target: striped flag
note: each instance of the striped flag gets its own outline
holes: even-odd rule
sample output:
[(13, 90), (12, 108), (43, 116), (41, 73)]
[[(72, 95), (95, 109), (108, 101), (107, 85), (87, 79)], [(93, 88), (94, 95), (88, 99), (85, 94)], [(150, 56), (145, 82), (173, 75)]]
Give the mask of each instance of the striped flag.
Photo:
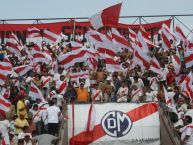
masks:
[(193, 66), (193, 51), (189, 50), (188, 50), (184, 52), (184, 56), (185, 64), (186, 68), (189, 68)]
[(72, 49), (72, 50), (76, 50), (83, 47), (84, 46), (80, 43), (74, 41), (70, 41), (70, 42)]
[(29, 71), (33, 69), (33, 67), (29, 65), (20, 65), (22, 66), (15, 67), (13, 68), (16, 73), (20, 76), (23, 76), (24, 75)]
[(77, 62), (83, 62), (87, 60), (88, 58), (93, 57), (97, 57), (98, 54), (97, 54), (95, 50), (88, 49), (84, 48), (80, 48), (82, 49), (79, 49), (69, 52), (65, 54), (61, 55), (58, 58), (60, 66), (61, 65), (65, 68), (67, 69), (68, 68), (72, 66)]
[(104, 26), (117, 26), (119, 20), (119, 16), (122, 4), (123, 3), (119, 3), (119, 4), (114, 5), (102, 10), (102, 11), (99, 12), (91, 16), (91, 18), (89, 20), (93, 28), (96, 30)]
[(107, 71), (112, 72), (118, 71), (119, 72), (125, 72), (124, 68), (117, 62), (111, 58), (110, 57), (106, 57), (105, 59), (106, 67)]
[(60, 38), (60, 35), (54, 33), (50, 31), (45, 29), (44, 32), (44, 33), (43, 37), (45, 41), (52, 43), (56, 43), (57, 39)]
[(147, 54), (142, 51), (141, 51), (138, 49), (137, 48), (134, 52), (134, 59), (135, 63), (136, 63), (140, 66), (141, 66), (142, 69), (149, 68), (150, 64), (151, 59), (152, 60)]
[(128, 49), (130, 52), (134, 52), (133, 51), (128, 41), (121, 35), (120, 34), (115, 28), (112, 28), (112, 37), (113, 41), (117, 47), (124, 48)]
[(28, 28), (27, 31), (27, 38), (41, 37), (40, 32), (40, 30), (38, 28), (34, 27), (30, 28)]
[(162, 73), (160, 65), (158, 61), (154, 56), (151, 61), (151, 63), (150, 70), (151, 70), (156, 73), (162, 75)]
[(9, 112), (11, 106), (11, 102), (9, 101), (1, 95), (0, 96), (0, 110), (4, 111), (5, 112)]
[(46, 102), (46, 101), (41, 92), (33, 82), (31, 82), (31, 85), (29, 91), (29, 96), (33, 98), (37, 98), (35, 99), (39, 98), (43, 101), (41, 102)]
[(187, 42), (187, 39), (185, 35), (180, 26), (177, 25), (175, 29), (175, 36), (176, 40), (180, 40), (184, 42)]

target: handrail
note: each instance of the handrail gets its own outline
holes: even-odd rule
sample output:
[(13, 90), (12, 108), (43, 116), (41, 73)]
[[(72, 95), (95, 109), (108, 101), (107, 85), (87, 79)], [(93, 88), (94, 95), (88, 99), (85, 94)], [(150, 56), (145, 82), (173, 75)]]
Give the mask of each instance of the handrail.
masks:
[[(62, 18), (32, 18), (16, 19), (0, 19), (0, 21), (28, 21), (39, 20), (37, 21), (42, 20), (64, 20), (77, 19), (81, 19), (86, 20), (84, 19), (89, 19), (89, 17), (66, 17)], [(139, 18), (137, 17), (144, 18), (142, 17), (147, 18), (150, 17), (148, 18), (155, 17), (186, 17), (193, 16), (193, 14), (180, 14), (172, 15), (166, 14), (168, 15), (141, 15), (125, 16), (120, 16), (120, 19), (129, 18)]]
[[(177, 133), (174, 129), (172, 125), (172, 122), (168, 119), (167, 115), (161, 107), (160, 110), (160, 123), (162, 121), (165, 128), (167, 132), (172, 143), (172, 145), (182, 145), (180, 143), (180, 139)], [(163, 129), (162, 127), (161, 129)]]

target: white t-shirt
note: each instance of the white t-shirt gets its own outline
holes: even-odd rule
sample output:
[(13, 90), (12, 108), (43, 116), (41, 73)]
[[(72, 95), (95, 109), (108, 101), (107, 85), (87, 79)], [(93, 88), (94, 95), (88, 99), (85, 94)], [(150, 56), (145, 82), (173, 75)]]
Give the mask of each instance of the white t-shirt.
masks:
[[(52, 78), (49, 76), (42, 76), (41, 78), (41, 82), (43, 86), (41, 86), (49, 89), (50, 87), (50, 82), (52, 82)], [(47, 80), (48, 80), (48, 81), (47, 82)]]
[(33, 111), (35, 110), (33, 110), (32, 114), (33, 112), (33, 122), (36, 123), (40, 121), (41, 121), (42, 115), (42, 110)]
[(136, 82), (134, 82), (134, 78), (132, 77), (130, 77), (130, 79), (132, 83), (132, 85), (136, 85), (140, 90), (143, 90), (144, 84), (142, 79), (138, 78), (138, 81)]
[(48, 123), (58, 123), (59, 121), (59, 117), (60, 109), (56, 106), (50, 106), (49, 108), (48, 106), (47, 113)]
[(8, 128), (10, 127), (10, 124), (8, 120), (2, 120), (4, 121), (0, 121), (0, 134), (1, 132), (3, 137), (4, 137), (6, 144), (10, 144), (8, 132)]
[(193, 145), (193, 124), (188, 124), (188, 125), (180, 129), (181, 134), (182, 132), (181, 139), (181, 140), (185, 140), (184, 139), (186, 135), (190, 137), (186, 140), (185, 141), (184, 145)]

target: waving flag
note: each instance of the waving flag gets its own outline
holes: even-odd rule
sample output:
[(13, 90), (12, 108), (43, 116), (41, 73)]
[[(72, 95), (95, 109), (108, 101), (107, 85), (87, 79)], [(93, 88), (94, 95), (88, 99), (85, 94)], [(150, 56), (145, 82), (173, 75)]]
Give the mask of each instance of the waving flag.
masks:
[(1, 95), (0, 96), (0, 110), (5, 111), (3, 112), (8, 112), (9, 111), (11, 106), (11, 102), (10, 102), (5, 98)]
[(129, 38), (132, 43), (135, 43), (136, 41), (137, 35), (133, 30), (129, 28), (128, 31), (129, 29)]
[(73, 50), (75, 50), (83, 47), (84, 46), (80, 43), (73, 41), (70, 42), (72, 49)]
[(184, 42), (187, 42), (187, 39), (184, 33), (180, 27), (181, 26), (176, 26), (175, 31), (175, 36), (176, 40), (180, 40)]
[(29, 96), (33, 98), (37, 98), (35, 99), (39, 98), (43, 101), (41, 102), (46, 102), (46, 101), (41, 92), (33, 82), (31, 82), (31, 85), (29, 89)]
[(97, 54), (95, 50), (94, 50), (83, 48), (79, 49), (78, 49), (65, 54), (59, 56), (58, 58), (60, 65), (61, 65), (65, 68), (68, 68), (72, 66), (77, 62), (86, 61), (88, 58), (93, 57), (97, 57), (98, 54)]
[(184, 56), (185, 64), (186, 68), (189, 68), (193, 66), (193, 51), (189, 50), (188, 50), (184, 52)]
[(40, 30), (38, 28), (34, 27), (30, 28), (28, 28), (27, 31), (27, 36), (28, 38), (41, 37), (40, 32)]
[(140, 31), (144, 39), (147, 44), (147, 45), (149, 48), (153, 48), (156, 47), (151, 40), (150, 41), (149, 35), (144, 28), (144, 27), (141, 26), (140, 29)]
[(106, 67), (107, 71), (112, 72), (118, 71), (119, 72), (125, 72), (124, 68), (118, 63), (116, 61), (109, 57), (106, 57), (105, 59)]
[(33, 67), (29, 65), (20, 65), (22, 66), (15, 67), (13, 68), (16, 73), (20, 75), (18, 76), (23, 76), (24, 75), (29, 71), (33, 69)]
[(151, 63), (150, 70), (151, 70), (156, 73), (161, 75), (162, 73), (160, 65), (158, 61), (154, 56), (152, 60), (151, 59)]
[(119, 3), (119, 4), (114, 5), (105, 9), (98, 13), (92, 16), (91, 17), (89, 20), (94, 29), (96, 29), (96, 30), (104, 26), (116, 26), (118, 24), (120, 12), (122, 4), (123, 3)]
[(149, 51), (149, 49), (147, 43), (145, 42), (145, 38), (143, 36), (141, 31), (140, 30), (137, 34), (137, 37), (138, 41), (136, 41), (136, 43), (138, 46), (138, 48), (142, 49), (140, 50), (146, 53), (150, 52)]
[(193, 99), (193, 85), (192, 87), (193, 79), (191, 71), (184, 79), (183, 82), (179, 85), (182, 86), (183, 91), (186, 90), (190, 93), (190, 94)]
[(52, 43), (56, 43), (57, 39), (60, 38), (60, 35), (54, 33), (50, 31), (45, 29), (44, 32), (44, 33), (43, 37), (45, 41)]
[(113, 41), (117, 47), (124, 48), (128, 49), (130, 52), (134, 52), (133, 51), (128, 41), (122, 36), (120, 34), (115, 28), (112, 28), (112, 37)]
[(142, 69), (149, 68), (150, 67), (150, 63), (151, 59), (147, 54), (142, 51), (139, 50), (141, 49), (136, 49), (134, 52), (134, 59), (135, 63), (136, 63), (140, 66), (141, 66)]

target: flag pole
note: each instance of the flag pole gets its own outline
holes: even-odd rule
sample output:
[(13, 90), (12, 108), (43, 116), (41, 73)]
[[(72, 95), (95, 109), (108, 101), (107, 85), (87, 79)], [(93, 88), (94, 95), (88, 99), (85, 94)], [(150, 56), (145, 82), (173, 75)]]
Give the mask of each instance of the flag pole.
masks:
[(75, 33), (76, 23), (74, 19), (73, 31), (73, 37), (72, 39), (74, 42), (75, 38)]

